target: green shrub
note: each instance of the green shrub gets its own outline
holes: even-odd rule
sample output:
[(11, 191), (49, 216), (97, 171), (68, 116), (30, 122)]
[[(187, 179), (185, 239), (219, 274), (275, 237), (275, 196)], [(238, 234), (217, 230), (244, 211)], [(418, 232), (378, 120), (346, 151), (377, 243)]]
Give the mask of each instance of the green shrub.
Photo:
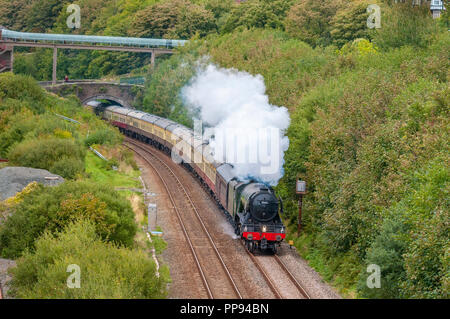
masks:
[(374, 241), (368, 252), (366, 260), (366, 265), (374, 264), (380, 266), (381, 275), (380, 280), (380, 288), (369, 288), (365, 282), (370, 274), (365, 271), (361, 272), (358, 284), (358, 290), (361, 296), (367, 298), (386, 298), (390, 299), (397, 298), (403, 298), (405, 295), (402, 289), (402, 285), (406, 277), (405, 268), (403, 257), (408, 245), (407, 234), (411, 227), (410, 222), (404, 217), (401, 211), (396, 215), (392, 216), (384, 221), (379, 234)]
[(434, 36), (438, 31), (435, 21), (433, 21), (429, 12), (429, 5), (425, 4), (421, 6), (413, 6), (408, 2), (403, 4), (401, 3), (397, 4), (392, 7), (383, 7), (382, 25), (381, 29), (377, 29), (373, 36), (374, 43), (382, 49), (397, 48), (407, 45), (417, 47), (425, 47), (430, 44)]
[(375, 298), (446, 298), (448, 294), (448, 275), (450, 270), (447, 251), (450, 247), (448, 190), (446, 186), (450, 180), (450, 170), (437, 159), (432, 161), (423, 168), (414, 173), (411, 179), (411, 189), (399, 202), (392, 206), (384, 213), (386, 217), (379, 233), (376, 237), (369, 250), (366, 258), (366, 264), (378, 264), (381, 269), (381, 289), (369, 289), (365, 284), (367, 273), (362, 272), (358, 288), (362, 297)]
[(448, 299), (450, 296), (450, 260), (449, 252), (450, 246), (450, 225), (449, 205), (447, 205), (441, 210), (437, 209), (432, 217), (424, 222), (416, 225), (417, 230), (412, 235), (413, 240), (405, 256), (406, 280), (402, 286), (407, 296), (411, 298), (437, 298)]
[[(18, 260), (16, 268), (12, 269), (13, 278), (12, 283), (12, 294), (17, 298), (54, 298), (63, 299), (86, 298), (112, 298), (116, 299), (131, 298), (163, 298), (166, 294), (165, 287), (166, 283), (164, 279), (156, 277), (156, 266), (144, 251), (118, 247), (111, 244), (102, 242), (96, 233), (94, 223), (84, 220), (80, 220), (67, 226), (63, 231), (53, 234), (46, 232), (36, 243), (36, 249), (34, 253), (26, 252), (23, 257)], [(70, 274), (67, 270), (69, 265), (76, 265), (80, 267), (80, 288), (68, 288), (67, 281)]]
[(74, 179), (77, 175), (84, 171), (84, 161), (78, 158), (71, 157), (67, 156), (63, 156), (62, 158), (58, 160), (50, 167), (49, 171), (69, 179)]
[(292, 0), (257, 0), (253, 1), (247, 1), (240, 3), (235, 3), (229, 13), (225, 15), (223, 19), (224, 21), (220, 31), (222, 34), (232, 32), (239, 27), (252, 28), (275, 28), (284, 29), (283, 21), (286, 16), (286, 13), (292, 4)]
[(90, 133), (88, 137), (84, 140), (84, 142), (86, 146), (90, 146), (95, 144), (104, 145), (113, 145), (118, 144), (121, 140), (122, 136), (119, 133), (108, 127), (103, 127), (105, 128), (98, 129), (92, 133)]
[(52, 233), (62, 230), (68, 223), (80, 217), (89, 218), (95, 222), (97, 232), (103, 239), (127, 246), (132, 245), (136, 227), (134, 221), (134, 214), (129, 202), (110, 187), (85, 181), (73, 181), (64, 183), (55, 187), (40, 187), (29, 195), (13, 209), (13, 213), (0, 228), (0, 254), (8, 258), (20, 256), (26, 248), (33, 249), (35, 240), (46, 230)]
[[(85, 149), (76, 142), (71, 139), (62, 139), (54, 138), (38, 139), (29, 139), (17, 145), (9, 152), (8, 157), (12, 164), (22, 166), (46, 169), (52, 172), (57, 172), (51, 170), (55, 167), (58, 172), (64, 173), (63, 177), (68, 178), (72, 178), (75, 174), (84, 172), (84, 165), (79, 164), (84, 162)], [(65, 161), (69, 166), (67, 169), (61, 168)]]
[(368, 17), (367, 8), (369, 4), (373, 3), (373, 1), (363, 0), (347, 2), (340, 7), (331, 21), (331, 28), (330, 35), (332, 39), (332, 43), (340, 47), (358, 38), (369, 38), (369, 30), (367, 26), (367, 21)]
[(167, 38), (188, 39), (197, 33), (202, 36), (209, 34), (217, 29), (212, 12), (206, 9), (201, 5), (184, 0), (168, 0), (170, 1), (158, 2), (142, 10), (137, 12), (133, 20), (132, 25), (128, 32), (131, 35), (141, 37)]
[[(27, 105), (33, 112), (40, 113), (44, 112), (45, 104), (44, 106), (45, 98), (44, 91), (39, 86), (30, 76), (18, 75), (14, 75), (8, 72), (0, 74), (0, 101), (7, 99), (12, 99), (17, 100), (24, 101), (28, 102)], [(17, 108), (15, 111), (19, 111)]]
[(316, 0), (304, 0), (296, 2), (290, 9), (285, 21), (286, 30), (290, 35), (308, 43), (313, 46), (322, 45), (327, 45), (331, 43), (331, 36), (330, 34), (332, 17), (336, 14), (337, 10), (342, 6), (342, 1), (330, 0), (314, 1)]
[[(52, 114), (45, 113), (40, 115), (33, 115), (28, 111), (23, 111), (9, 117), (7, 124), (0, 134), (0, 154), (6, 157), (8, 152), (13, 145), (21, 142), (26, 139), (36, 138), (43, 135), (47, 136), (68, 137), (68, 134), (72, 136), (75, 132), (75, 127), (67, 122), (59, 118)], [(58, 133), (62, 133), (66, 134), (58, 136)]]

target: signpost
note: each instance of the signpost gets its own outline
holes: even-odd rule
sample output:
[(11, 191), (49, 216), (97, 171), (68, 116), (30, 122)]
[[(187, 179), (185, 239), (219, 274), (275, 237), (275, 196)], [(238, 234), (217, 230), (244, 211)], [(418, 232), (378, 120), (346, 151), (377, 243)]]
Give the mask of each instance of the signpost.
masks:
[(299, 200), (298, 205), (299, 209), (298, 222), (298, 235), (300, 235), (301, 228), (302, 224), (302, 205), (303, 195), (307, 194), (306, 193), (306, 182), (300, 179), (300, 177), (297, 178), (296, 187), (296, 194), (300, 195), (299, 196)]
[(155, 219), (155, 220), (154, 224), (156, 228), (157, 222), (157, 205), (153, 203), (149, 203), (148, 206), (148, 232), (151, 232), (151, 216), (153, 215)]

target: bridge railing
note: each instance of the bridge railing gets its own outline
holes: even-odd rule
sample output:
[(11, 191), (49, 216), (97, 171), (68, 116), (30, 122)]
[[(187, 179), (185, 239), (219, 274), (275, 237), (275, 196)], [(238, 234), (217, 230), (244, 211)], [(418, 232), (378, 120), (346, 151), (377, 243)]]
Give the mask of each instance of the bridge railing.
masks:
[(145, 83), (145, 77), (141, 76), (138, 76), (134, 77), (130, 77), (120, 78), (120, 84), (127, 84), (140, 85), (144, 85)]
[[(67, 80), (69, 81), (62, 80), (58, 80), (57, 79), (56, 84), (77, 83), (85, 83), (102, 82), (101, 80), (93, 79), (79, 79), (75, 80)], [(38, 81), (39, 85), (44, 86), (46, 86), (54, 84), (52, 81)], [(114, 82), (107, 82), (110, 83), (116, 83)]]

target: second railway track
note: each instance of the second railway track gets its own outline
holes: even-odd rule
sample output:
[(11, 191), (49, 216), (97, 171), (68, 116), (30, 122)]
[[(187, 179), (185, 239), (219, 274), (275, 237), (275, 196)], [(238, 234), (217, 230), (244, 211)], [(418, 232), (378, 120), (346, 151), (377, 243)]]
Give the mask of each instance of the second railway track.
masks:
[[(141, 143), (129, 138), (125, 140), (127, 147), (131, 149), (146, 161), (153, 169), (159, 177), (162, 182), (177, 215), (177, 218), (183, 230), (184, 236), (190, 248), (204, 285), (209, 298), (233, 298), (228, 291), (232, 290), (235, 298), (243, 298), (224, 260), (206, 227), (191, 197), (189, 188), (184, 186), (171, 167), (164, 160), (155, 154), (151, 146)], [(309, 295), (278, 256), (255, 256), (243, 247), (271, 290), (275, 298), (295, 298), (310, 299)], [(206, 242), (210, 244), (210, 250), (202, 249), (197, 245), (193, 243), (187, 229), (185, 222), (179, 209), (187, 207), (182, 202), (182, 197), (188, 203), (189, 209), (194, 215), (199, 225), (196, 226), (207, 238)], [(272, 278), (265, 269), (265, 264), (271, 263), (281, 270), (278, 277), (283, 273), (284, 286), (288, 286), (289, 294), (279, 290), (279, 278)], [(217, 267), (211, 267), (211, 261), (210, 254), (205, 256), (199, 256), (203, 251), (209, 253), (211, 248), (214, 250), (214, 254), (223, 271), (223, 275), (217, 274)], [(170, 189), (168, 182), (175, 185), (178, 192), (175, 196)], [(231, 287), (224, 287), (223, 277), (225, 276)], [(216, 273), (211, 274), (207, 269), (214, 269)], [(206, 269), (204, 260), (210, 265)], [(221, 283), (215, 289), (218, 280)], [(163, 169), (158, 171), (157, 166)], [(198, 240), (198, 230), (196, 237)], [(162, 171), (167, 174), (161, 174)], [(192, 219), (188, 218), (191, 223)], [(220, 291), (215, 293), (212, 291)]]
[[(144, 159), (154, 170), (161, 180), (164, 186), (172, 204), (196, 264), (203, 282), (208, 298), (237, 298), (242, 299), (242, 295), (237, 287), (231, 274), (210, 234), (206, 228), (202, 219), (199, 214), (195, 205), (183, 185), (170, 167), (159, 158), (135, 141), (127, 139), (125, 145), (131, 149)], [(180, 212), (182, 208), (185, 215), (189, 210), (194, 218), (183, 218)], [(193, 241), (189, 233), (188, 229), (195, 234), (195, 240), (201, 243), (200, 245)], [(179, 193), (174, 194), (173, 188), (169, 187), (168, 182), (175, 186)], [(213, 260), (210, 253), (211, 248), (214, 252), (217, 259)], [(209, 244), (210, 248), (206, 250), (204, 246), (205, 242)], [(222, 280), (224, 277), (228, 279), (228, 285)], [(158, 171), (156, 165), (164, 169)], [(220, 269), (222, 269), (223, 274), (220, 274)], [(201, 236), (206, 236), (206, 238), (201, 238)], [(189, 205), (183, 204), (183, 201)], [(180, 196), (184, 197), (184, 201)], [(194, 223), (196, 219), (198, 223)], [(218, 268), (216, 264), (220, 264)]]

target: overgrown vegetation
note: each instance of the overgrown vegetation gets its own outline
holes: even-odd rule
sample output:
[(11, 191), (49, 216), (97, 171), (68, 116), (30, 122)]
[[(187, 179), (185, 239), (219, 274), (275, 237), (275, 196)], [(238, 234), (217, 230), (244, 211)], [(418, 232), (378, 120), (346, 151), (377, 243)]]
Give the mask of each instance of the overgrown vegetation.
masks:
[[(13, 270), (12, 293), (16, 298), (115, 298), (122, 299), (139, 298), (165, 298), (164, 287), (166, 283), (164, 279), (156, 277), (156, 266), (152, 259), (142, 250), (132, 250), (103, 242), (96, 231), (96, 227), (92, 222), (84, 219), (72, 222), (60, 232), (54, 234), (47, 232), (36, 241), (36, 249), (34, 253), (26, 252)], [(70, 289), (67, 284), (67, 265), (78, 265), (81, 272), (80, 289)]]
[(133, 212), (129, 203), (117, 194), (114, 190), (107, 186), (83, 181), (65, 182), (57, 187), (48, 188), (41, 186), (25, 197), (23, 201), (14, 207), (15, 213), (10, 216), (0, 228), (0, 255), (10, 258), (18, 257), (28, 248), (33, 249), (35, 239), (47, 231), (54, 233), (61, 230), (69, 223), (80, 218), (87, 218), (95, 223), (97, 233), (102, 239), (126, 246), (131, 246), (136, 230)]
[[(75, 98), (63, 99), (47, 93), (30, 77), (6, 73), (0, 75), (0, 156), (9, 159), (8, 165), (42, 168), (63, 176), (67, 181), (55, 187), (47, 187), (32, 183), (15, 196), (0, 204), (0, 257), (18, 259), (18, 266), (14, 271), (13, 293), (15, 297), (25, 298), (164, 298), (166, 291), (165, 285), (170, 279), (168, 271), (164, 266), (160, 277), (156, 277), (155, 266), (146, 249), (142, 249), (135, 241), (137, 226), (133, 210), (125, 195), (115, 191), (114, 187), (139, 187), (139, 171), (131, 153), (120, 145), (122, 138), (118, 130), (108, 125), (87, 109), (83, 108)], [(66, 269), (69, 264), (76, 264), (82, 268), (83, 275), (82, 280), (83, 289), (69, 290), (66, 284), (67, 275)], [(110, 159), (106, 161), (93, 155), (87, 146), (94, 146)], [(76, 119), (81, 125), (63, 120), (57, 113)]]
[[(291, 233), (301, 254), (346, 296), (389, 298), (448, 298), (449, 258), (448, 196), (449, 166), (449, 34), (449, 2), (445, 1), (447, 10), (439, 20), (432, 20), (428, 5), (411, 6), (411, 1), (397, 4), (393, 1), (287, 0), (250, 0), (238, 5), (232, 1), (138, 0), (129, 1), (85, 0), (80, 3), (88, 19), (79, 33), (174, 38), (191, 38), (191, 42), (171, 57), (158, 59), (156, 69), (150, 69), (142, 109), (191, 126), (192, 120), (179, 94), (181, 89), (195, 74), (198, 60), (207, 58), (223, 67), (233, 68), (264, 76), (270, 103), (289, 107), (292, 120), (289, 130), (290, 147), (285, 157), (285, 176), (277, 187), (285, 203), (286, 221), (294, 231), (297, 211), (294, 184), (298, 174), (308, 182), (308, 193), (304, 199), (304, 233), (298, 237)], [(110, 74), (122, 74), (145, 65), (148, 60), (142, 56), (114, 53), (71, 52), (61, 58), (59, 75), (68, 74), (72, 77), (98, 77)], [(66, 14), (61, 8), (69, 2), (52, 6), (60, 16), (48, 20), (49, 24), (22, 24), (17, 22), (31, 1), (17, 0), (5, 4), (0, 23), (16, 29), (40, 31), (71, 32), (64, 25)], [(36, 118), (42, 118), (45, 97), (33, 90), (17, 102), (20, 85), (29, 85), (30, 80), (2, 89), (12, 97), (1, 99), (10, 111), (27, 105)], [(51, 52), (37, 50), (36, 54), (17, 54), (18, 71), (43, 79), (50, 76)], [(0, 154), (7, 154), (17, 141), (21, 143), (25, 132), (33, 131), (34, 137), (54, 132), (25, 129), (33, 124), (24, 120), (12, 126), (0, 141)], [(368, 289), (365, 284), (367, 264), (378, 264), (383, 272), (381, 289)], [(369, 30), (366, 25), (368, 4), (377, 2), (382, 10), (382, 29)], [(45, 15), (52, 0), (46, 0), (38, 15)], [(100, 132), (85, 144), (104, 141)], [(15, 118), (9, 114), (2, 123)], [(101, 8), (94, 16), (92, 7)], [(34, 98), (42, 102), (34, 105)]]

